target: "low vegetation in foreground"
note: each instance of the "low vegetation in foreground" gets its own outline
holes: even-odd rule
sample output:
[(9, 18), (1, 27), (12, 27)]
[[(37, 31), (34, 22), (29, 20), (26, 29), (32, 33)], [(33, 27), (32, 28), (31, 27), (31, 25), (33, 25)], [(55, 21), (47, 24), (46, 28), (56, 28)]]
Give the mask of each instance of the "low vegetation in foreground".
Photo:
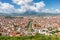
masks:
[(14, 37), (4, 36), (0, 36), (0, 40), (60, 40), (60, 37), (55, 35), (50, 35), (50, 36), (38, 34), (34, 35), (36, 36), (26, 36), (18, 37)]

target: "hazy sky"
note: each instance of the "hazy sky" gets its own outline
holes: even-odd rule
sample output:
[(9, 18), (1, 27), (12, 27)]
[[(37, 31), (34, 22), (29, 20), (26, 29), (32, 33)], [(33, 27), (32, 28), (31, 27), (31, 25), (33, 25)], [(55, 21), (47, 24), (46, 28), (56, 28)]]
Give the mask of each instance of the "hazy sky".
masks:
[(0, 13), (23, 13), (29, 11), (33, 11), (39, 13), (39, 12), (52, 13), (60, 13), (60, 0), (0, 0)]

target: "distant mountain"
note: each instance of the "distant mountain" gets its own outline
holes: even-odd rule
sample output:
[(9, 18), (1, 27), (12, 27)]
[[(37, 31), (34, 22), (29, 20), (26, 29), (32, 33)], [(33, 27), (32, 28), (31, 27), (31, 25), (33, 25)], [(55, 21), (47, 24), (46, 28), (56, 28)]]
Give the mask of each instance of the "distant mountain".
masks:
[(20, 13), (13, 13), (9, 14), (8, 12), (8, 14), (4, 13), (0, 13), (0, 16), (55, 16), (60, 15), (60, 13), (56, 14), (58, 13), (42, 13), (32, 12), (28, 11), (30, 12)]
[(16, 16), (55, 16), (60, 15), (60, 13), (56, 14), (58, 13), (43, 13), (31, 12), (26, 12), (24, 13), (16, 13), (12, 15), (13, 17), (13, 15)]

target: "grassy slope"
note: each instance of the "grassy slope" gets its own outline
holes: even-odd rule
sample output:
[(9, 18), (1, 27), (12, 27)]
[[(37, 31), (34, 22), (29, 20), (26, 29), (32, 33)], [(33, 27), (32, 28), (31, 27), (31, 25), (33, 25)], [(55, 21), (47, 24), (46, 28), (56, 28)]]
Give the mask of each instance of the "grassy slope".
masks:
[(42, 35), (38, 34), (34, 36), (29, 36), (17, 37), (12, 37), (4, 36), (0, 36), (0, 40), (60, 40), (60, 37), (54, 35), (50, 36)]

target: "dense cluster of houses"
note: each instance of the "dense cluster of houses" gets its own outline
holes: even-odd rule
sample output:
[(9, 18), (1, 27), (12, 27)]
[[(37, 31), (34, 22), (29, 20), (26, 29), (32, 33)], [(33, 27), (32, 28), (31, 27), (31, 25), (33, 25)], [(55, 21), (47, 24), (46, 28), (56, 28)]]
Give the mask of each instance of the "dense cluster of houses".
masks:
[(22, 36), (31, 35), (35, 35), (36, 33), (48, 35), (54, 35), (52, 34), (60, 35), (60, 16), (47, 16), (44, 17), (40, 16), (42, 17), (35, 16), (37, 17), (33, 16), (29, 16), (31, 17), (26, 16), (22, 17), (8, 17), (0, 16), (0, 35), (5, 36)]

